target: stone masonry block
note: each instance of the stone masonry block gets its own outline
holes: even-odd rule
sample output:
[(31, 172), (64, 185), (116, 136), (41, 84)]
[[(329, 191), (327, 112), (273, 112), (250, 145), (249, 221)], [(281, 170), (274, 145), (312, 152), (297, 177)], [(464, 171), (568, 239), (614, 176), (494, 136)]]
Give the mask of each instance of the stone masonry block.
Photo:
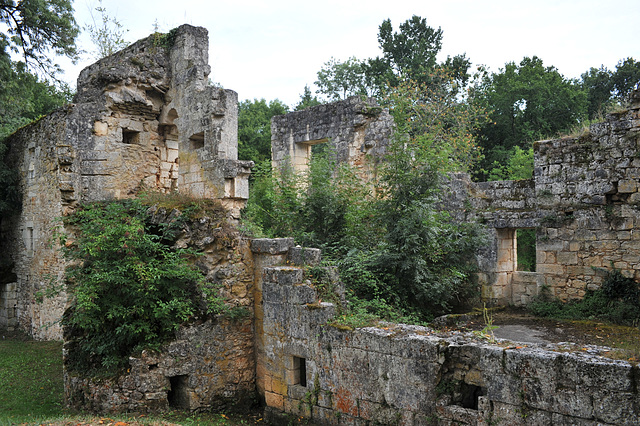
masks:
[(289, 259), (293, 264), (303, 266), (301, 265), (306, 265), (315, 266), (319, 264), (321, 260), (321, 250), (316, 248), (292, 247), (289, 251)]
[(287, 253), (294, 244), (293, 238), (275, 238), (273, 239), (263, 238), (251, 240), (251, 248), (252, 252), (257, 253), (262, 253), (275, 255), (276, 254), (280, 254)]
[(273, 267), (265, 268), (263, 274), (263, 281), (282, 285), (283, 286), (288, 286), (302, 283), (303, 277), (303, 270), (299, 268), (283, 266), (281, 267)]

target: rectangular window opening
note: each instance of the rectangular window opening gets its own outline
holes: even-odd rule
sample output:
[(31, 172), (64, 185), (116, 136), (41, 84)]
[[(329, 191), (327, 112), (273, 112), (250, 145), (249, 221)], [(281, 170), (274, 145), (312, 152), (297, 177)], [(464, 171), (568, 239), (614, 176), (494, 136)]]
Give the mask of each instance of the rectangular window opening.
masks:
[(204, 147), (204, 143), (205, 139), (204, 132), (200, 132), (193, 135), (189, 138), (190, 144), (190, 148), (193, 150), (199, 149)]
[(122, 132), (123, 138), (122, 142), (126, 144), (138, 144), (140, 139), (140, 132), (126, 129), (122, 129)]
[(306, 363), (306, 359), (304, 358), (293, 356), (293, 383), (291, 384), (297, 385), (295, 384), (305, 387), (307, 386), (307, 378)]
[(516, 234), (517, 260), (517, 270), (521, 271), (532, 272), (536, 272), (536, 230), (533, 228), (525, 228), (521, 229), (517, 229)]

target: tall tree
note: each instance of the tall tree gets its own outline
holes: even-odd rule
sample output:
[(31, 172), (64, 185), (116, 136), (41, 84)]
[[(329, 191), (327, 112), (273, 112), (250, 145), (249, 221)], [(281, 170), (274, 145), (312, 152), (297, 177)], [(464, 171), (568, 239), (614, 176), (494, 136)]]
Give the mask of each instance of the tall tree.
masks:
[(0, 22), (7, 27), (6, 33), (0, 34), (0, 46), (5, 54), (3, 60), (7, 60), (7, 52), (20, 52), (26, 65), (52, 76), (60, 69), (52, 60), (52, 53), (69, 57), (73, 59), (77, 58), (78, 53), (75, 42), (79, 29), (73, 16), (74, 11), (70, 0), (0, 0)]
[(305, 85), (303, 93), (300, 96), (300, 101), (294, 107), (294, 111), (299, 111), (305, 109), (309, 107), (316, 106), (321, 104), (317, 97), (312, 94), (311, 90), (308, 85)]
[(491, 112), (489, 121), (479, 132), (479, 143), (484, 147), (485, 159), (482, 165), (488, 170), (492, 168), (495, 161), (503, 165), (515, 146), (527, 149), (533, 141), (556, 135), (561, 132), (567, 131), (586, 116), (587, 108), (587, 97), (585, 92), (577, 81), (565, 79), (554, 66), (545, 67), (541, 59), (535, 56), (531, 58), (526, 57), (518, 64), (509, 61), (498, 73), (489, 74), (474, 87), (474, 103)]
[(635, 60), (631, 57), (630, 57), (618, 62), (615, 73), (612, 76), (613, 87), (617, 96), (620, 101), (624, 101), (634, 89), (640, 87), (640, 62)]
[[(316, 84), (319, 88), (318, 92), (331, 100), (343, 99), (352, 95), (380, 96), (390, 88), (397, 87), (402, 81), (412, 81), (417, 83), (442, 84), (452, 90), (457, 91), (466, 84), (469, 78), (468, 70), (471, 62), (464, 54), (448, 58), (442, 63), (437, 63), (437, 56), (442, 46), (442, 30), (430, 27), (424, 18), (415, 15), (399, 25), (399, 30), (395, 32), (389, 18), (379, 26), (378, 40), (382, 55), (375, 58), (360, 60), (352, 57), (343, 63), (332, 58), (318, 73)], [(436, 71), (446, 71), (447, 79), (439, 82), (438, 77), (443, 75)], [(449, 85), (451, 76), (456, 81), (455, 85)]]
[(368, 96), (373, 92), (373, 88), (367, 86), (366, 74), (366, 63), (352, 56), (344, 62), (332, 58), (324, 64), (320, 71), (317, 72), (318, 79), (315, 83), (318, 88), (318, 93), (322, 94), (330, 101), (337, 101), (351, 96), (358, 95)]
[(238, 158), (242, 160), (251, 160), (257, 163), (271, 159), (271, 118), (276, 115), (281, 115), (288, 112), (288, 107), (281, 101), (276, 99), (268, 102), (264, 99), (255, 99), (252, 101), (247, 100), (239, 102), (238, 109)]
[(599, 68), (591, 68), (586, 72), (581, 75), (582, 85), (587, 95), (587, 114), (590, 119), (594, 119), (600, 115), (605, 113), (612, 101), (612, 94), (613, 88), (612, 73), (606, 67), (602, 66)]

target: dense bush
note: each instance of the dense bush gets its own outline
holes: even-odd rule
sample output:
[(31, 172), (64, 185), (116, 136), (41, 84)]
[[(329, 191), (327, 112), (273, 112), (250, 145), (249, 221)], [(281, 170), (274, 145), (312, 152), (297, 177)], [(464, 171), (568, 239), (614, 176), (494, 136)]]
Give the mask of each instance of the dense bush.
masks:
[(308, 174), (295, 176), (290, 170), (278, 170), (274, 178), (267, 171), (255, 179), (245, 218), (262, 228), (268, 237), (294, 237), (298, 243), (322, 248), (326, 257), (339, 268), (354, 310), (393, 320), (425, 321), (473, 298), (477, 292), (472, 279), (473, 261), (476, 250), (485, 239), (479, 225), (454, 223), (440, 207), (443, 195), (441, 190), (443, 174), (433, 164), (443, 162), (440, 154), (433, 162), (419, 143), (410, 144), (405, 140), (398, 140), (381, 168), (380, 179), (366, 183), (359, 179), (355, 171), (347, 165), (337, 165), (333, 152), (318, 153), (311, 158)]
[(73, 263), (67, 270), (68, 288), (72, 301), (63, 318), (66, 337), (74, 347), (69, 352), (69, 369), (99, 372), (114, 372), (125, 366), (130, 355), (143, 349), (156, 348), (168, 338), (181, 325), (198, 315), (203, 292), (212, 295), (208, 310), (215, 313), (222, 306), (214, 289), (208, 288), (200, 271), (192, 267), (188, 259), (196, 254), (190, 250), (170, 248), (169, 242), (180, 223), (179, 219), (169, 226), (150, 225), (146, 207), (138, 200), (91, 204), (83, 207), (67, 219), (68, 225), (77, 228), (75, 241), (62, 239), (63, 254)]

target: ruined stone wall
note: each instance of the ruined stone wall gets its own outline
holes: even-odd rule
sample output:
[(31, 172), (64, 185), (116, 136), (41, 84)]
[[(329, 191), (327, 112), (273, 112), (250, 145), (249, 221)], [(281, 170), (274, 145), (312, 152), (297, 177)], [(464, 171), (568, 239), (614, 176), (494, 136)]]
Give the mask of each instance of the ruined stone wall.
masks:
[(302, 269), (290, 264), (265, 268), (262, 279), (262, 309), (263, 351), (257, 353), (259, 390), (267, 406), (267, 419), (286, 422), (286, 416), (311, 418), (313, 424), (394, 424), (403, 425), (448, 424), (474, 425), (481, 424), (505, 425), (548, 424), (635, 424), (640, 422), (638, 407), (640, 400), (637, 390), (638, 369), (626, 362), (610, 360), (599, 356), (564, 352), (557, 346), (520, 345), (504, 341), (497, 345), (491, 345), (471, 334), (457, 333), (439, 333), (425, 327), (386, 324), (377, 328), (365, 328), (351, 331), (332, 324), (338, 307), (321, 301), (312, 284), (305, 281)]
[(538, 206), (540, 213), (540, 228), (537, 240), (537, 252), (538, 272), (544, 276), (545, 284), (551, 288), (557, 296), (566, 299), (581, 297), (587, 289), (594, 289), (600, 286), (604, 274), (595, 268), (618, 268), (627, 276), (640, 280), (640, 235), (637, 231), (640, 226), (640, 196), (638, 185), (640, 173), (640, 92), (633, 93), (631, 108), (609, 116), (605, 122), (592, 125), (587, 133), (578, 137), (549, 141), (543, 141), (535, 143), (535, 181)]
[(313, 145), (327, 143), (334, 151), (338, 162), (347, 162), (356, 168), (365, 180), (371, 180), (376, 174), (376, 162), (384, 155), (393, 133), (393, 120), (389, 113), (378, 105), (373, 98), (363, 99), (355, 96), (345, 100), (318, 106), (280, 116), (273, 117), (271, 123), (272, 145), (272, 160), (274, 168), (282, 167), (286, 164), (291, 164), (296, 171), (303, 172), (307, 168)]
[(62, 335), (58, 322), (64, 310), (66, 297), (63, 292), (58, 298), (46, 298), (39, 304), (36, 300), (39, 292), (43, 292), (50, 282), (61, 282), (65, 264), (57, 248), (54, 233), (62, 227), (57, 219), (62, 217), (69, 205), (75, 201), (73, 193), (68, 191), (67, 180), (69, 164), (74, 160), (67, 137), (75, 130), (68, 119), (72, 114), (72, 108), (64, 108), (15, 134), (8, 149), (6, 160), (19, 174), (19, 189), (23, 196), (18, 214), (0, 218), (2, 250), (0, 256), (5, 263), (12, 265), (11, 279), (1, 285), (0, 325), (31, 331), (37, 337), (44, 339), (58, 338)]
[[(253, 311), (253, 288), (254, 276), (253, 259), (248, 240), (240, 237), (237, 233), (219, 228), (217, 224), (205, 218), (187, 223), (180, 238), (175, 242), (175, 246), (196, 248), (204, 252), (195, 263), (206, 275), (207, 281), (222, 285), (222, 295), (229, 306), (244, 308), (244, 314), (235, 318), (220, 316), (212, 318), (201, 318), (180, 328), (167, 344), (156, 352), (146, 351), (130, 358), (128, 371), (116, 379), (97, 380), (65, 369), (65, 398), (68, 405), (74, 408), (104, 413), (165, 411), (169, 409), (206, 410), (252, 405), (255, 401), (255, 369)], [(172, 212), (156, 210), (152, 219), (161, 224), (169, 219)], [(66, 354), (73, 349), (73, 336), (66, 335), (64, 350)]]
[(53, 280), (61, 285), (64, 262), (50, 243), (58, 222), (54, 220), (72, 212), (79, 203), (131, 197), (143, 189), (167, 192), (175, 190), (198, 197), (221, 199), (235, 220), (248, 197), (248, 177), (252, 163), (237, 160), (237, 93), (209, 86), (207, 79), (210, 69), (207, 63), (208, 43), (206, 29), (184, 25), (165, 35), (155, 34), (93, 64), (81, 72), (74, 103), (18, 131), (7, 140), (9, 149), (6, 161), (17, 168), (22, 196), (22, 210), (13, 216), (0, 218), (1, 265), (13, 265), (0, 287), (0, 323), (12, 327), (17, 325), (37, 338), (61, 338), (60, 328), (56, 325), (66, 304), (66, 294), (37, 304), (34, 295), (43, 289), (45, 283)]

